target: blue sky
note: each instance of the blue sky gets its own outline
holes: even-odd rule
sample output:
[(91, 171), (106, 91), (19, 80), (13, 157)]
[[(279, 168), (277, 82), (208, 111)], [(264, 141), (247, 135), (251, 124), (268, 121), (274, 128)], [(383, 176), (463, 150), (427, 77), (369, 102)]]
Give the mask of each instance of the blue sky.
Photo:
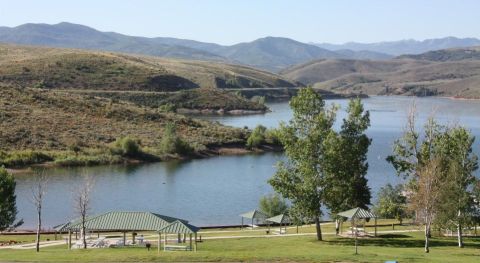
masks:
[(264, 36), (283, 36), (306, 42), (320, 42), (341, 43), (350, 41), (363, 42), (372, 42), (405, 39), (422, 39), (450, 36), (480, 38), (480, 0), (458, 0), (454, 1), (438, 0), (357, 0), (322, 0), (297, 0), (293, 1), (275, 0), (133, 0), (78, 0), (74, 1), (60, 0), (0, 0), (0, 26), (15, 26), (25, 23), (56, 23), (65, 21), (87, 25), (103, 31), (113, 31), (130, 35), (147, 36), (165, 36), (228, 44), (251, 41)]

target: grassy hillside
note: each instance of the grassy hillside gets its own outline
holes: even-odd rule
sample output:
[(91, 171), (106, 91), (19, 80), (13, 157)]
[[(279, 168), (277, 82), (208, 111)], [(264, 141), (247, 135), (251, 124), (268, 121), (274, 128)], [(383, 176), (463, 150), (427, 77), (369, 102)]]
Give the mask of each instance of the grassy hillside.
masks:
[[(251, 88), (292, 87), (297, 84), (277, 75), (247, 67), (220, 63), (169, 59), (154, 57), (136, 56), (114, 53), (86, 51), (82, 50), (20, 46), (0, 44), (0, 83), (13, 86), (73, 91), (96, 91), (100, 96), (126, 100), (141, 105), (155, 107), (169, 103), (174, 103), (177, 108), (209, 109), (238, 110), (266, 110), (265, 106), (223, 90)], [(186, 91), (179, 94), (171, 92)]]
[(480, 61), (476, 54), (477, 47), (466, 49), (451, 49), (426, 53), (416, 56), (412, 56), (384, 61), (329, 60), (321, 60), (293, 67), (282, 72), (286, 77), (312, 85), (317, 88), (343, 93), (358, 92), (373, 95), (385, 95), (389, 94), (427, 96), (431, 95), (444, 96), (453, 96), (467, 98), (480, 98)]
[(17, 88), (1, 86), (2, 94), (0, 98), (0, 163), (8, 164), (14, 158), (20, 159), (19, 163), (23, 164), (72, 158), (97, 163), (121, 162), (124, 158), (112, 155), (111, 148), (114, 141), (128, 136), (138, 141), (144, 152), (152, 159), (160, 159), (164, 157), (159, 149), (160, 141), (164, 134), (165, 124), (170, 123), (175, 123), (177, 135), (191, 146), (198, 155), (218, 146), (233, 144), (244, 145), (247, 130), (232, 128), (204, 121), (196, 120), (184, 116), (136, 106), (133, 104), (90, 96), (85, 96), (59, 91), (51, 91), (39, 89)]
[(275, 74), (246, 67), (221, 63), (168, 59), (155, 57), (134, 56), (115, 53), (86, 51), (80, 50), (18, 46), (2, 44), (0, 48), (0, 81), (23, 86), (62, 89), (120, 90), (159, 91), (174, 91), (198, 88), (228, 88), (291, 87), (295, 84)]

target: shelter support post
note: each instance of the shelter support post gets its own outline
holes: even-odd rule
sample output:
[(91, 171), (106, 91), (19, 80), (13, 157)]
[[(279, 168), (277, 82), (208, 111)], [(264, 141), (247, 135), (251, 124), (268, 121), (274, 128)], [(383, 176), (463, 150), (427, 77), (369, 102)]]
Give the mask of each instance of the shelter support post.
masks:
[(69, 237), (68, 238), (68, 249), (71, 249), (72, 241), (72, 233), (70, 229), (68, 232)]
[(243, 216), (242, 218), (241, 225), (241, 229), (243, 229), (243, 225), (244, 223), (243, 220)]
[(195, 233), (195, 237), (194, 248), (195, 253), (197, 250), (197, 233)]
[(194, 249), (192, 247), (192, 234), (189, 234), (189, 244), (190, 250)]
[(123, 232), (123, 244), (125, 247), (126, 243), (126, 232)]
[(167, 242), (167, 238), (168, 234), (166, 232), (164, 235), (164, 251), (166, 251)]
[(178, 233), (177, 238), (177, 243), (182, 243), (182, 240), (181, 235), (182, 234)]
[(186, 243), (186, 234), (183, 234), (183, 243)]
[(158, 241), (157, 248), (157, 252), (160, 253), (161, 245), (161, 233), (158, 233)]

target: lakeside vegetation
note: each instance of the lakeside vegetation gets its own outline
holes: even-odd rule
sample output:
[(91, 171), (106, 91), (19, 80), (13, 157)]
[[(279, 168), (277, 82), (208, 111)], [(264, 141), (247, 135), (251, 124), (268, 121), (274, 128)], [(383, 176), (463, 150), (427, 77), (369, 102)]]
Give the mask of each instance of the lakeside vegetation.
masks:
[[(0, 164), (9, 167), (20, 167), (33, 164), (51, 162), (61, 165), (86, 165), (120, 163), (128, 161), (145, 161), (184, 157), (183, 153), (163, 153), (159, 146), (168, 123), (174, 123), (176, 130), (176, 135), (192, 148), (191, 154), (197, 156), (214, 155), (219, 147), (235, 147), (244, 148), (249, 131), (245, 129), (228, 127), (215, 123), (193, 119), (182, 115), (149, 108), (141, 107), (128, 103), (95, 97), (39, 89), (17, 88), (3, 86), (0, 101), (0, 126), (2, 133), (0, 140)], [(138, 147), (140, 155), (123, 154), (115, 150), (117, 141), (127, 137), (131, 138)]]

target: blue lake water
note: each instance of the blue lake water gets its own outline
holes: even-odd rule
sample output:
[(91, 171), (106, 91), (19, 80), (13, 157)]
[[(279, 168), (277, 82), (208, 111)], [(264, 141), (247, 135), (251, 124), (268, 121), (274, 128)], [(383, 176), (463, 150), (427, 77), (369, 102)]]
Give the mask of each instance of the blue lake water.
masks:
[[(239, 214), (256, 208), (260, 197), (273, 191), (266, 181), (275, 173), (275, 164), (284, 157), (282, 153), (267, 153), (236, 156), (224, 156), (181, 162), (177, 161), (129, 166), (105, 166), (82, 168), (58, 168), (48, 170), (49, 187), (44, 206), (44, 224), (47, 228), (64, 222), (74, 217), (72, 192), (81, 182), (83, 174), (88, 173), (95, 178), (91, 213), (99, 213), (112, 210), (149, 211), (186, 219), (198, 226), (240, 224)], [(432, 114), (443, 124), (458, 124), (467, 126), (476, 137), (480, 137), (480, 101), (466, 100), (454, 100), (443, 98), (427, 98), (395, 97), (373, 97), (363, 100), (365, 107), (371, 114), (371, 126), (367, 133), (373, 140), (368, 156), (369, 166), (368, 177), (370, 186), (374, 195), (384, 184), (401, 182), (385, 159), (391, 152), (393, 141), (400, 136), (405, 125), (409, 108), (415, 100), (419, 114), (419, 124), (423, 123)], [(263, 115), (237, 116), (202, 116), (201, 118), (219, 122), (227, 125), (252, 128), (259, 124), (269, 127), (277, 127), (280, 121), (288, 121), (292, 115), (287, 103), (272, 103), (268, 105), (273, 111)], [(35, 212), (30, 200), (30, 191), (33, 181), (29, 175), (17, 175), (17, 206), (19, 210), (19, 217), (25, 220), (24, 228), (33, 228), (35, 221)], [(339, 121), (344, 117), (347, 100), (328, 100), (327, 104), (335, 103), (341, 106), (338, 116)], [(475, 141), (475, 153), (480, 154), (479, 144)]]

